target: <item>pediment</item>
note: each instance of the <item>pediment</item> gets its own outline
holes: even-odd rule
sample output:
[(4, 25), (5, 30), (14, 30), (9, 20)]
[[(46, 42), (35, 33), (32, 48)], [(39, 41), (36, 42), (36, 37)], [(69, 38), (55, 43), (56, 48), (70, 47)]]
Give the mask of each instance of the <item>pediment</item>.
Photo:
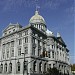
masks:
[(15, 25), (9, 25), (2, 31), (4, 32), (16, 27)]
[(14, 28), (22, 28), (22, 26), (21, 25), (17, 23), (18, 24), (11, 24), (11, 23), (2, 31), (5, 32)]

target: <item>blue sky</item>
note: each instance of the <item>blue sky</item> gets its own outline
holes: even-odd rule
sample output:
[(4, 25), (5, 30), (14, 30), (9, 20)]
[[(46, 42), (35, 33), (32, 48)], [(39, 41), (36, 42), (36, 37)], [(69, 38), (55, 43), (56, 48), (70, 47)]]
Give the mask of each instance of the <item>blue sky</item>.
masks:
[(36, 7), (36, 2), (38, 6), (40, 6), (39, 10), (38, 8), (40, 15), (42, 15), (43, 16), (46, 22), (46, 24), (49, 30), (51, 30), (56, 35), (57, 32), (61, 32), (60, 33), (63, 39), (67, 45), (67, 46), (70, 51), (70, 57), (71, 63), (74, 63), (75, 62), (74, 55), (75, 57), (74, 46), (74, 40), (75, 42), (74, 37), (74, 14), (75, 16), (74, 11), (74, 0), (0, 0), (0, 37), (2, 33), (2, 30), (6, 27), (7, 27), (10, 22), (13, 23), (17, 23), (17, 22), (21, 24), (23, 26), (24, 26), (28, 25), (29, 21), (29, 20), (34, 14)]

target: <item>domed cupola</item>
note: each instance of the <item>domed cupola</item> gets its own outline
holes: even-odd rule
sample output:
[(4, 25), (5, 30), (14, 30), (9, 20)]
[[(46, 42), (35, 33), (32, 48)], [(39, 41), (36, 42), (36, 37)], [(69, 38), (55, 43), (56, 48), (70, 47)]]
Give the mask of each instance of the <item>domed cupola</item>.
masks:
[(40, 30), (45, 32), (46, 30), (46, 23), (44, 19), (41, 15), (40, 16), (38, 11), (35, 11), (35, 15), (31, 17), (29, 23), (32, 25), (36, 28)]

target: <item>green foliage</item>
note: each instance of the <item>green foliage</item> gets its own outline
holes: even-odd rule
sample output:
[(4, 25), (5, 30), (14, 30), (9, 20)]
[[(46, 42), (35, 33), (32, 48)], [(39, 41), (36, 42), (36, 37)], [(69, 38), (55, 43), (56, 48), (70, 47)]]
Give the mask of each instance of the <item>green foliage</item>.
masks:
[(43, 74), (45, 75), (70, 75), (68, 74), (62, 74), (61, 71), (60, 73), (58, 69), (54, 67), (55, 68), (50, 68), (47, 70), (48, 71)]
[(58, 70), (54, 67), (55, 68), (50, 68), (48, 69), (46, 74), (44, 75), (59, 75), (59, 70)]
[(71, 65), (71, 70), (74, 71), (75, 71), (75, 64)]

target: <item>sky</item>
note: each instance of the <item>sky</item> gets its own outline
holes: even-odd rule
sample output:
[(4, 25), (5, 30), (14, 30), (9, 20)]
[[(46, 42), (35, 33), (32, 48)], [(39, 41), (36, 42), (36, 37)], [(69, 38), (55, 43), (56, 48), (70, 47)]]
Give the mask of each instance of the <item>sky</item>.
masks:
[(58, 31), (61, 35), (61, 36), (66, 44), (67, 44), (67, 47), (70, 51), (70, 61), (72, 64), (75, 63), (75, 54), (74, 41), (75, 43), (74, 36), (75, 38), (74, 31), (74, 21), (75, 23), (74, 16), (75, 16), (74, 11), (75, 10), (74, 7), (75, 7), (74, 4), (75, 3), (74, 0), (0, 0), (0, 37), (2, 34), (3, 29), (5, 29), (9, 24), (10, 23), (17, 23), (17, 22), (23, 26), (25, 26), (29, 24), (29, 22), (30, 18), (34, 15), (36, 8), (36, 3), (38, 7), (39, 6), (41, 8), (38, 8), (39, 14), (43, 16), (46, 22), (47, 28), (52, 31), (55, 35), (55, 37)]

